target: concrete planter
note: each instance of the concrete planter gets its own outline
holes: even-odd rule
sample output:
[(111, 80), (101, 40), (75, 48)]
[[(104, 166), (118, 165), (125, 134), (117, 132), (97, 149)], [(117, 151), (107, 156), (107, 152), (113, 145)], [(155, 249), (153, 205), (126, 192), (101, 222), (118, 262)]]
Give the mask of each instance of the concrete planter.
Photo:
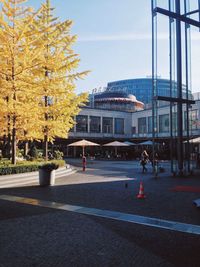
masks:
[(55, 184), (55, 170), (51, 170), (39, 169), (39, 182), (40, 186), (47, 186), (51, 185), (51, 186)]

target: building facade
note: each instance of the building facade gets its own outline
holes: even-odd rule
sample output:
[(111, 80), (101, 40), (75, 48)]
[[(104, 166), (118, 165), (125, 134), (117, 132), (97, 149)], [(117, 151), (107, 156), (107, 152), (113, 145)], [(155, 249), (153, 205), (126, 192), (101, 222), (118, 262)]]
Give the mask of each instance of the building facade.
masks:
[[(107, 138), (108, 139), (127, 140), (138, 142), (151, 139), (152, 137), (152, 109), (148, 109), (140, 110), (133, 112), (110, 110), (95, 108), (84, 107), (76, 118), (76, 124), (73, 129), (69, 134), (69, 139), (77, 139), (84, 138), (95, 139), (101, 142), (105, 142)], [(170, 135), (170, 109), (169, 105), (167, 106), (163, 106), (158, 108), (158, 120), (157, 139), (163, 141), (169, 139)], [(190, 129), (189, 129), (191, 138), (196, 137), (200, 135), (200, 100), (196, 100), (195, 104), (191, 106), (189, 113)], [(177, 115), (176, 108), (174, 108), (172, 117), (172, 121), (173, 135), (176, 136), (177, 127), (176, 124)], [(183, 134), (186, 138), (187, 133), (186, 120), (186, 110), (184, 107), (183, 112), (184, 121), (183, 119), (183, 127), (184, 131)]]
[[(108, 87), (102, 91), (95, 92), (92, 96), (90, 94), (90, 104), (82, 109), (79, 114), (74, 118), (76, 122), (74, 127), (70, 132), (67, 142), (70, 143), (84, 138), (97, 143), (102, 144), (116, 140), (121, 141), (128, 141), (138, 143), (149, 140), (152, 140), (152, 110), (151, 105), (145, 105), (140, 101), (142, 100), (148, 104), (152, 97), (152, 80), (147, 78), (142, 79), (134, 79), (108, 83)], [(158, 105), (157, 118), (157, 129), (154, 129), (156, 133), (155, 138), (157, 143), (167, 145), (169, 150), (170, 139), (171, 141), (173, 138), (175, 145), (177, 142), (177, 104), (174, 104), (171, 116), (169, 103), (162, 101), (162, 105)], [(196, 100), (195, 104), (191, 105), (189, 109), (189, 129), (187, 129), (187, 114), (186, 105), (183, 105), (183, 139), (186, 140), (189, 131), (190, 138), (194, 138), (200, 136), (200, 93), (195, 93), (193, 97), (191, 93), (190, 98)], [(158, 78), (159, 94), (163, 96), (169, 96), (170, 92), (170, 81)], [(176, 91), (176, 85), (174, 82), (174, 95)], [(183, 87), (183, 96), (184, 94), (185, 87)], [(171, 133), (170, 126), (173, 131)], [(134, 93), (137, 97), (133, 96)]]
[(132, 123), (132, 113), (123, 111), (109, 110), (94, 108), (84, 107), (79, 114), (75, 117), (76, 123), (74, 127), (69, 134), (69, 139), (79, 139), (84, 138), (92, 140), (101, 141), (116, 139), (121, 139), (119, 140), (128, 139), (132, 137), (130, 124)]
[[(95, 142), (101, 145), (117, 140), (122, 142), (127, 141), (133, 142), (137, 144), (148, 140), (152, 140), (152, 108), (134, 111), (134, 112), (101, 108), (84, 107), (75, 118), (76, 123), (70, 132), (67, 140), (64, 141), (65, 146), (64, 153), (69, 156), (81, 156), (81, 149), (74, 147), (69, 149), (66, 145), (78, 140), (85, 139)], [(170, 109), (169, 105), (158, 107), (158, 113), (157, 111), (158, 121), (155, 142), (161, 146), (161, 149), (162, 157), (166, 159), (170, 157), (170, 139), (171, 141), (170, 125), (172, 125), (173, 147), (174, 155), (176, 158), (177, 130), (177, 110), (175, 105), (173, 109), (172, 117), (170, 115)], [(190, 138), (194, 138), (200, 136), (200, 99), (196, 99), (195, 104), (191, 105), (189, 112), (189, 134)], [(108, 157), (109, 149), (106, 152), (102, 145), (101, 147), (89, 148), (87, 149), (90, 155), (100, 155), (104, 157)], [(183, 109), (183, 140), (186, 141), (188, 132), (187, 125), (186, 106)], [(128, 158), (135, 158), (139, 156), (141, 152), (141, 147), (139, 146), (133, 149), (129, 148), (128, 153)], [(127, 154), (127, 149), (120, 148), (123, 156)], [(172, 119), (170, 122), (170, 116)]]
[[(140, 78), (136, 79), (132, 79), (122, 80), (110, 82), (108, 83), (106, 88), (103, 88), (103, 92), (96, 90), (93, 91), (94, 96), (99, 96), (105, 92), (119, 92), (128, 94), (133, 95), (135, 96), (137, 100), (143, 102), (144, 104), (148, 104), (151, 103), (152, 99), (152, 78)], [(170, 81), (171, 80), (158, 78), (157, 81), (158, 94), (161, 96), (170, 96)], [(177, 96), (177, 86), (176, 82), (172, 82), (172, 96), (175, 97)], [(184, 85), (182, 86), (183, 92), (183, 97), (186, 96), (186, 86)], [(189, 98), (192, 99), (192, 95), (190, 91), (189, 92)], [(94, 101), (94, 100), (91, 95), (91, 100), (89, 101)]]

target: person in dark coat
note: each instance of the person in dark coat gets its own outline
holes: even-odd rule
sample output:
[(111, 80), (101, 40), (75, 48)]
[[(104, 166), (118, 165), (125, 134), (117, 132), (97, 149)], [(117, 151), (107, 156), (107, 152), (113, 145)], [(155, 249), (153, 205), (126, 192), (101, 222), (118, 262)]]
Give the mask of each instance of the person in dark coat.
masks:
[(149, 156), (146, 150), (144, 150), (141, 155), (141, 157), (140, 164), (141, 164), (143, 169), (142, 170), (143, 174), (145, 172), (147, 172), (146, 164), (148, 163), (149, 157)]

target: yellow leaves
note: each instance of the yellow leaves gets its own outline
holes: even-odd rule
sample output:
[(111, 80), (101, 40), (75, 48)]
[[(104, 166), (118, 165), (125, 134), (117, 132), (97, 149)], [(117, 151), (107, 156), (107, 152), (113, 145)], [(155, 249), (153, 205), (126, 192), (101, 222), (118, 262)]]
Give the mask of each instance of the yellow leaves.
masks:
[[(73, 116), (79, 113), (80, 108), (87, 100), (87, 94), (82, 94), (78, 96), (74, 93), (75, 87), (75, 80), (84, 78), (88, 73), (88, 71), (80, 72), (76, 71), (80, 60), (78, 55), (74, 53), (71, 47), (76, 40), (76, 36), (70, 35), (70, 29), (73, 21), (69, 20), (61, 22), (52, 15), (52, 9), (49, 3), (42, 5), (39, 11), (35, 12), (27, 7), (22, 14), (19, 4), (25, 2), (22, 0), (4, 0), (2, 12), (0, 16), (0, 53), (1, 68), (0, 71), (0, 107), (1, 105), (0, 128), (5, 127), (8, 116), (11, 123), (11, 131), (14, 121), (18, 139), (42, 139), (46, 130), (48, 133), (48, 140), (51, 141), (57, 136), (66, 138), (68, 130), (74, 125)], [(13, 8), (13, 1), (16, 1), (16, 6)], [(17, 15), (14, 22), (13, 18), (13, 14)], [(23, 135), (26, 130), (26, 136)]]
[(83, 79), (84, 79), (86, 75), (89, 75), (87, 74), (91, 72), (89, 71), (86, 71), (78, 73), (68, 75), (67, 77), (69, 82), (73, 82), (74, 80)]

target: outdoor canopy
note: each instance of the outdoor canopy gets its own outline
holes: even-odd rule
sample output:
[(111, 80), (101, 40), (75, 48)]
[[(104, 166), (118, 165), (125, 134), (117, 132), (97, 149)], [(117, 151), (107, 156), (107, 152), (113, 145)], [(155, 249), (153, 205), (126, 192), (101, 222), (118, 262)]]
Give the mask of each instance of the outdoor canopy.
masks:
[(99, 144), (85, 140), (86, 139), (81, 139), (83, 140), (77, 141), (68, 145), (69, 146), (78, 146), (82, 147), (83, 157), (85, 154), (85, 147), (88, 146), (99, 146)]
[(123, 143), (125, 142), (114, 141), (103, 145), (104, 146), (108, 146), (115, 147), (115, 155), (117, 155), (117, 147), (127, 147), (130, 145)]
[[(143, 142), (136, 144), (139, 145), (151, 145), (152, 146), (153, 145), (153, 141), (148, 140), (148, 141)], [(154, 142), (155, 145), (158, 145), (159, 143)]]
[(126, 144), (130, 146), (137, 145), (137, 144), (132, 142), (126, 141), (122, 143)]
[[(200, 137), (196, 137), (198, 138), (191, 139), (190, 138), (189, 143), (200, 143)], [(184, 141), (184, 143), (187, 143), (187, 141)]]
[(125, 144), (125, 142), (114, 141), (103, 145), (104, 146), (110, 146), (115, 147), (126, 146), (130, 146), (127, 144)]

